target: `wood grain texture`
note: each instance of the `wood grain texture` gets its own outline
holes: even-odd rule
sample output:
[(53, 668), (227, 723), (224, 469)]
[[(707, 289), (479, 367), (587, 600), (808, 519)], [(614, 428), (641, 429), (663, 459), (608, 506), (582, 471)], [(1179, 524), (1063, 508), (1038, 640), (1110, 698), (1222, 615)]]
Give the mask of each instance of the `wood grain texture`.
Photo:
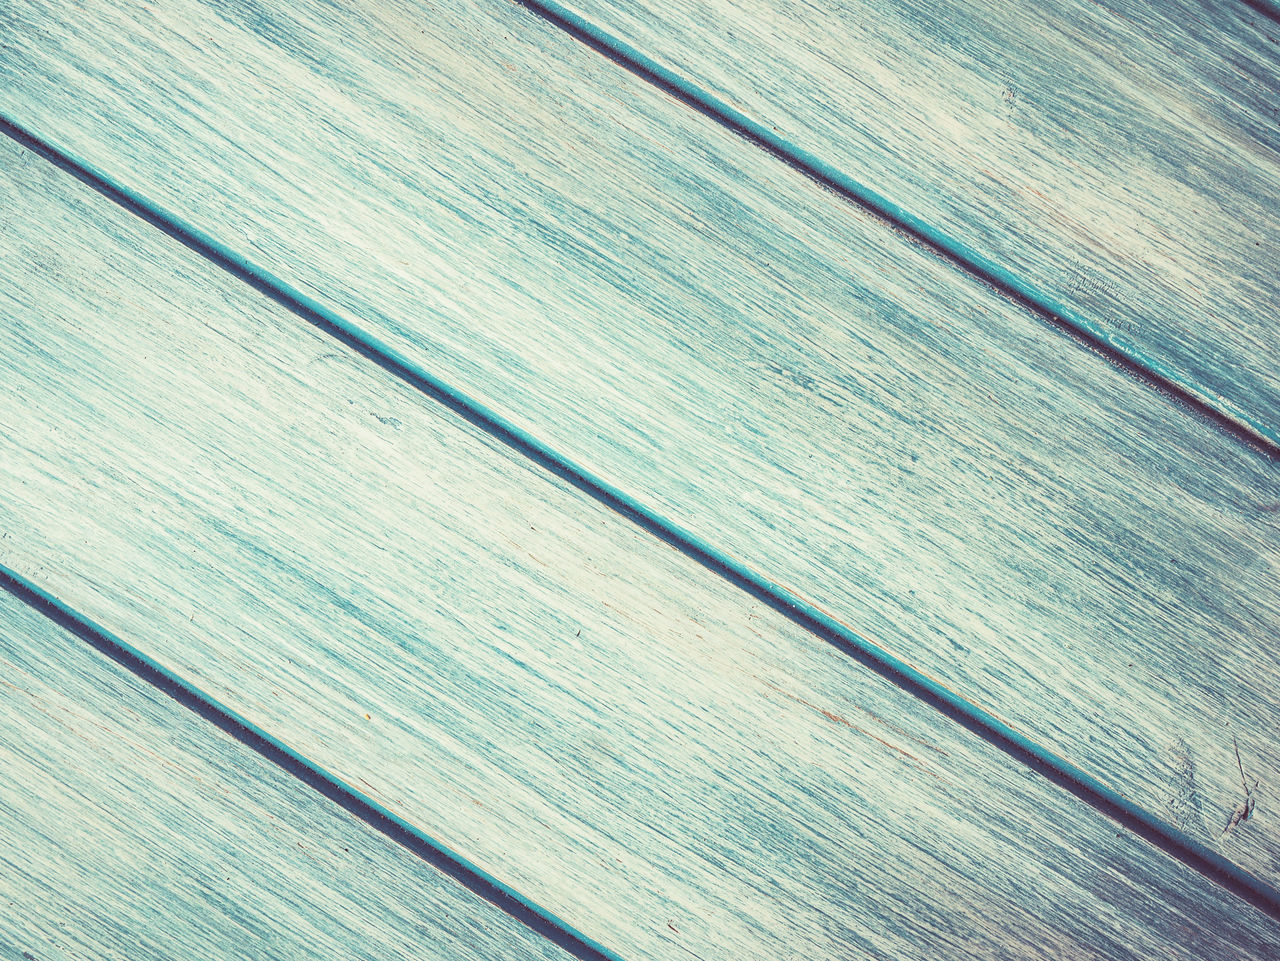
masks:
[(298, 782), (0, 588), (0, 923), (0, 958), (13, 961), (88, 959), (389, 958), (563, 958), (559, 950)]
[(1102, 341), (1156, 368), (1280, 445), (1280, 271), (1280, 26), (1238, 3), (1065, 0), (1016, 7), (991, 0), (801, 3), (780, 5), (769, 0), (685, 0), (671, 4), (637, 0), (572, 0), (568, 6), (801, 150), (806, 150), (896, 208), (938, 230), (961, 257), (1007, 269), (1034, 300), (1098, 333)]
[(0, 358), (0, 457), (7, 493), (0, 505), (0, 561), (71, 605), (628, 959), (875, 957), (1271, 957), (1280, 946), (1280, 927), (977, 739), (577, 491), (563, 486), (361, 358), (38, 158), (15, 157), (10, 144), (4, 161)]
[[(1259, 642), (1280, 628), (1280, 472), (1129, 380), (799, 177), (520, 11), (500, 4), (435, 6), (425, 15), (385, 2), (355, 14), (319, 4), (296, 6), (288, 19), (266, 7), (94, 8), (91, 31), (32, 5), (14, 31), (1, 103), (345, 314), (651, 506), (801, 593), (1155, 812), (1183, 810), (1182, 747), (1193, 760), (1208, 822), (1194, 836), (1216, 843), (1240, 793), (1229, 740), (1237, 732), (1254, 775), (1280, 784), (1280, 651)], [(1223, 853), (1269, 880), (1280, 874), (1280, 828), (1264, 795), (1249, 830), (1222, 840)]]

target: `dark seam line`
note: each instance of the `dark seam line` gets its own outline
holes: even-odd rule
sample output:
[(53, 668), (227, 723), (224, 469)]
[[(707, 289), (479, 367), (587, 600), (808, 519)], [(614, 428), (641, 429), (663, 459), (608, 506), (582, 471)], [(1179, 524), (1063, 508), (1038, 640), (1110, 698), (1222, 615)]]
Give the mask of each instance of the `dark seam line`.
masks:
[(1280, 24), (1280, 4), (1273, 0), (1243, 0), (1244, 4), (1252, 9), (1256, 12)]
[(396, 815), (189, 682), (10, 569), (0, 563), (0, 587), (135, 676), (217, 728), (448, 877), (580, 961), (622, 961), (617, 955), (601, 946)]
[(248, 261), (207, 235), (112, 181), (89, 165), (53, 148), (1, 116), (0, 130), (105, 197), (282, 306), (475, 427), (721, 577), (891, 683), (1163, 851), (1280, 921), (1280, 890), (1140, 807), (1087, 772), (1025, 736), (987, 709), (971, 701), (891, 653), (797, 593), (780, 586), (697, 535), (666, 518), (561, 455), (514, 424), (431, 375), (426, 370), (328, 308)]
[(928, 223), (760, 123), (572, 11), (548, 0), (509, 0), (677, 100), (777, 158), (812, 181), (850, 203), (1023, 308), (1120, 369), (1274, 461), (1280, 461), (1280, 429), (1257, 420), (1227, 398), (1217, 395), (1158, 359), (1146, 354), (1121, 334), (1110, 332), (1064, 303), (1059, 302), (990, 259)]

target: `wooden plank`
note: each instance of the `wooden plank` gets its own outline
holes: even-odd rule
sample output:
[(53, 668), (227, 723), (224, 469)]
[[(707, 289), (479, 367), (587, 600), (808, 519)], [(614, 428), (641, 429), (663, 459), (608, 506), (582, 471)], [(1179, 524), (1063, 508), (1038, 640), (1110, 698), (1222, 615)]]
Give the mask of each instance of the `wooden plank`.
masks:
[(1280, 450), (1280, 330), (1273, 321), (1280, 301), (1280, 72), (1280, 25), (1237, 3), (1065, 0), (1010, 8), (995, 0), (843, 2), (780, 6), (767, 0), (584, 0), (580, 3), (533, 0), (529, 5), (632, 53), (643, 68), (673, 68), (672, 81), (730, 123), (745, 120), (752, 133), (946, 248), (949, 253), (1130, 358)]
[[(10, 143), (4, 169), (0, 357), (0, 456), (8, 492), (0, 504), (0, 561), (247, 718), (624, 958), (932, 957), (960, 952), (991, 957), (1057, 957), (1092, 952), (1140, 957), (1271, 956), (1280, 945), (1280, 925), (1129, 833), (792, 623), (507, 448), (40, 159), (15, 157)], [(1248, 821), (1238, 836), (1252, 845), (1258, 821)]]
[(428, 945), (433, 958), (568, 958), (566, 954), (158, 691), (0, 588), (0, 893), (0, 955), (7, 959), (129, 958), (133, 959), (288, 958), (421, 958)]
[[(1046, 338), (1041, 325), (735, 139), (512, 7), (438, 4), (429, 19), (386, 2), (354, 13), (296, 4), (287, 22), (263, 5), (216, 14), (195, 3), (163, 16), (123, 4), (94, 10), (92, 31), (29, 8), (0, 98), (209, 231), (650, 506), (996, 712), (1038, 741), (1264, 878), (1280, 867), (1280, 824), (1260, 817), (1247, 832), (1219, 838), (1241, 791), (1229, 744), (1237, 732), (1255, 775), (1280, 780), (1280, 652), (1256, 640), (1280, 631), (1279, 471), (1059, 338)], [(1184, 818), (1189, 796), (1202, 798), (1203, 818)], [(1196, 791), (1186, 787), (1183, 758), (1192, 759)]]

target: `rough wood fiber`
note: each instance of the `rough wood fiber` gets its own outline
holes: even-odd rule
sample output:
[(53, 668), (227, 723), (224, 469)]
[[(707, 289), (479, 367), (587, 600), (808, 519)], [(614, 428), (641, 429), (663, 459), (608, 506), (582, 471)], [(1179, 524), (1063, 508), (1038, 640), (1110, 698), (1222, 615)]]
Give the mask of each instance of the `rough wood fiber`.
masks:
[(1, 560), (627, 959), (655, 958), (974, 957), (1267, 957), (1280, 948), (1280, 927), (1007, 758), (687, 559), (541, 471), (41, 160), (15, 158), (10, 144), (4, 163), (0, 349), (0, 456), (7, 493), (0, 505)]
[(1280, 25), (1234, 0), (1117, 0), (1056, 0), (1015, 5), (995, 0), (845, 0), (780, 4), (769, 0), (569, 0), (587, 18), (944, 233), (964, 248), (1011, 270), (1059, 310), (1080, 313), (1127, 351), (1130, 346), (1236, 406), (1280, 443), (1280, 198)]
[[(517, 9), (500, 4), (438, 4), (421, 13), (386, 2), (351, 13), (319, 4), (294, 4), (288, 17), (268, 6), (141, 8), (93, 5), (92, 30), (31, 6), (13, 31), (0, 103), (339, 310), (663, 513), (797, 590), (1200, 839), (1216, 843), (1241, 793), (1230, 742), (1237, 733), (1252, 774), (1280, 784), (1280, 651), (1263, 642), (1280, 627), (1280, 473), (958, 275), (744, 144)], [(1249, 829), (1222, 840), (1223, 853), (1270, 880), (1280, 874), (1280, 826), (1265, 792)]]
[(368, 959), (560, 958), (559, 950), (126, 671), (0, 589), (0, 957), (8, 961), (107, 959), (363, 958)]

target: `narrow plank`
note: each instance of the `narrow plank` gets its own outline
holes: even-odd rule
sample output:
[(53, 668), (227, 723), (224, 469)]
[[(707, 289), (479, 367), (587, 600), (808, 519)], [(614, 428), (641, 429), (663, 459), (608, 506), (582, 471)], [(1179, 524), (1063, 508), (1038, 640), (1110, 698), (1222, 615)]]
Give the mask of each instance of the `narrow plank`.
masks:
[(1280, 302), (1280, 117), (1280, 27), (1236, 3), (1065, 0), (1016, 8), (991, 0), (808, 3), (782, 10), (767, 0), (689, 0), (666, 5), (643, 0), (589, 0), (568, 4), (530, 0), (555, 21), (635, 50), (642, 65), (663, 64), (715, 113), (746, 117), (761, 138), (793, 157), (811, 156), (816, 171), (944, 246), (952, 255), (1045, 308), (1280, 449), (1280, 334), (1273, 320)]
[(19, 959), (120, 958), (138, 959), (297, 958), (422, 958), (565, 958), (569, 956), (158, 691), (0, 588), (0, 852), (0, 957)]
[(999, 957), (1275, 955), (1280, 926), (973, 736), (575, 489), (557, 481), (421, 394), (38, 158), (15, 158), (11, 143), (4, 169), (0, 357), (0, 452), (8, 493), (0, 505), (0, 561), (500, 879), (625, 958)]
[[(1039, 323), (596, 56), (506, 5), (436, 5), (430, 18), (385, 2), (354, 13), (301, 3), (286, 22), (265, 6), (157, 14), (123, 4), (95, 10), (92, 32), (30, 7), (3, 99), (214, 234), (656, 510), (804, 596), (1174, 824), (1266, 879), (1280, 868), (1280, 824), (1261, 817), (1244, 833), (1219, 838), (1240, 791), (1229, 743), (1237, 731), (1254, 772), (1268, 784), (1280, 777), (1280, 653), (1255, 641), (1280, 629), (1279, 471), (1069, 344), (1044, 335)], [(1184, 758), (1191, 758), (1204, 818), (1185, 820)]]

